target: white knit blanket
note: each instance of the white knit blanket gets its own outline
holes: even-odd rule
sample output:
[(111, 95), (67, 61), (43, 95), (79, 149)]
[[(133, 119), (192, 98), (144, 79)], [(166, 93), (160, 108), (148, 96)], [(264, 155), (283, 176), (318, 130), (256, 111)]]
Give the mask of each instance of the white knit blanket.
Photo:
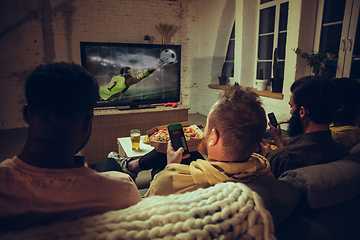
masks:
[(270, 240), (275, 239), (272, 219), (269, 213), (264, 207), (263, 203), (259, 196), (244, 184), (228, 182), (218, 184), (208, 188), (182, 194), (174, 194), (167, 196), (154, 196), (146, 198), (137, 204), (126, 209), (108, 212), (104, 214), (83, 218), (70, 222), (60, 222), (45, 226), (40, 226), (16, 232), (9, 232), (4, 235), (0, 235), (0, 239), (81, 239), (85, 240), (96, 239), (158, 239), (162, 238), (169, 239), (265, 239)]

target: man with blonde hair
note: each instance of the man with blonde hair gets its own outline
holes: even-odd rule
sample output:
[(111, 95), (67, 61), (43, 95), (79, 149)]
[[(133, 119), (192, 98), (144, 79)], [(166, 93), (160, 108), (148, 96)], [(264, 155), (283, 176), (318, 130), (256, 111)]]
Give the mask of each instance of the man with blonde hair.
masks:
[(199, 146), (199, 150), (202, 154), (207, 156), (207, 160), (199, 159), (190, 163), (190, 165), (180, 164), (182, 157), (183, 149), (179, 148), (176, 152), (172, 147), (171, 142), (168, 143), (167, 156), (167, 165), (164, 170), (158, 173), (150, 184), (149, 190), (145, 195), (145, 197), (153, 195), (168, 195), (174, 193), (182, 193), (208, 187), (220, 182), (248, 182), (255, 178), (263, 175), (268, 176), (272, 176), (269, 163), (265, 158), (254, 152), (264, 136), (267, 124), (264, 110), (259, 100), (259, 96), (248, 88), (243, 88), (236, 84), (226, 90), (221, 94), (219, 99), (212, 107), (207, 118), (207, 123), (202, 141)]

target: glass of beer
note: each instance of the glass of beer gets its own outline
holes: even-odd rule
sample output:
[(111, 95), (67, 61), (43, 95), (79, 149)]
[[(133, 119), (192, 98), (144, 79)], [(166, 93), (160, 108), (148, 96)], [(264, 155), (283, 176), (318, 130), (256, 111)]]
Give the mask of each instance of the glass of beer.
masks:
[(132, 129), (130, 132), (130, 136), (132, 144), (132, 150), (140, 150), (140, 130), (138, 129)]

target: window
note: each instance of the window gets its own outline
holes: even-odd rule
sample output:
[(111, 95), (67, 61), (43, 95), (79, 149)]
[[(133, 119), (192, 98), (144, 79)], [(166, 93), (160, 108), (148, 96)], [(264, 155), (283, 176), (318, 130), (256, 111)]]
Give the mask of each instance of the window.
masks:
[(261, 4), (273, 1), (274, 0), (260, 0), (260, 4)]
[(235, 41), (235, 24), (234, 22), (230, 37), (228, 45), (227, 52), (224, 65), (223, 68), (222, 76), (223, 76), (227, 77), (227, 81), (229, 81), (228, 78), (234, 76), (234, 59)]
[(331, 79), (335, 77), (348, 77), (360, 79), (360, 37), (359, 14), (360, 2), (356, 0), (319, 0), (319, 7), (318, 16), (320, 16), (317, 22), (317, 33), (314, 49), (320, 51), (320, 53), (325, 54), (329, 53), (334, 54), (334, 58), (326, 63), (326, 67), (321, 73), (321, 75)]
[[(288, 1), (280, 0), (276, 0), (270, 1), (260, 0), (259, 27), (258, 43), (257, 70), (257, 75), (261, 67), (263, 70), (264, 79), (271, 79), (274, 75), (273, 71), (274, 59), (277, 57), (278, 63), (277, 72), (278, 78), (283, 78), (284, 74), (285, 58), (285, 53), (287, 33), (288, 11)], [(275, 49), (277, 49), (277, 55), (278, 56), (274, 56)]]

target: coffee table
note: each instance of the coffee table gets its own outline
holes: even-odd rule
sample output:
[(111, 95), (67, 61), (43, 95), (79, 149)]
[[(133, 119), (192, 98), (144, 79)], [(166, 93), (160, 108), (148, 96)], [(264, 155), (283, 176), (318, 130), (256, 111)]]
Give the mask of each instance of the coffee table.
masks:
[(120, 156), (125, 157), (140, 157), (148, 153), (154, 149), (155, 148), (148, 144), (144, 144), (142, 140), (145, 135), (143, 135), (142, 137), (141, 135), (140, 146), (140, 150), (132, 150), (132, 146), (130, 137), (126, 137), (118, 138), (117, 137), (118, 149)]
[[(132, 150), (132, 146), (130, 137), (127, 137), (117, 138), (118, 147), (118, 151), (121, 157), (140, 157), (148, 153), (154, 149), (155, 148), (148, 144), (144, 144), (142, 140), (145, 135), (141, 136), (140, 145), (140, 150), (138, 151)], [(151, 170), (146, 170), (140, 172), (135, 180), (136, 186), (137, 184), (138, 189), (144, 189), (148, 188), (151, 180)], [(145, 193), (146, 191), (142, 192), (141, 191), (141, 195)]]

